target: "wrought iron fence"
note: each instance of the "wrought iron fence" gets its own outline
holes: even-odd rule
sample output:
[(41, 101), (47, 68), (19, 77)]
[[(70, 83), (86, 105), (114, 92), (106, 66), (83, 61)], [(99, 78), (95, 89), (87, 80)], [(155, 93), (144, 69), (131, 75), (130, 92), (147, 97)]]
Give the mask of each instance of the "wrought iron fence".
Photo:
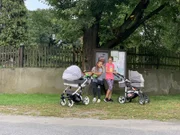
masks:
[(6, 68), (9, 67), (19, 67), (19, 62), (20, 50), (19, 48), (15, 48), (10, 46), (6, 47), (8, 46), (0, 46), (0, 67)]
[(0, 47), (0, 66), (3, 67), (46, 67), (52, 67), (56, 68), (61, 67), (66, 67), (70, 65), (75, 64), (81, 66), (81, 59), (82, 53), (81, 48), (77, 48), (70, 46), (53, 47), (41, 46), (22, 46), (19, 48), (15, 48), (8, 46), (3, 46), (5, 47)]
[[(9, 46), (0, 46), (0, 67), (6, 68), (19, 67), (40, 67), (44, 68), (49, 67), (57, 68), (62, 67), (67, 67), (70, 65), (75, 64), (81, 67), (82, 67), (82, 48), (77, 48), (70, 45), (70, 46), (51, 47), (43, 46), (22, 46), (18, 48), (13, 47)], [(155, 53), (147, 48), (140, 47), (138, 48), (132, 48), (127, 50), (127, 67), (130, 69), (144, 68), (145, 69), (173, 69), (180, 70), (180, 54), (176, 54), (173, 52), (167, 51), (163, 54)]]
[(151, 51), (147, 48), (143, 47), (138, 47), (140, 48), (134, 48), (128, 49), (127, 54), (127, 58), (128, 68), (133, 69), (141, 68), (148, 69), (165, 69), (180, 70), (180, 54), (172, 52), (173, 51), (162, 50), (158, 52), (155, 52)]

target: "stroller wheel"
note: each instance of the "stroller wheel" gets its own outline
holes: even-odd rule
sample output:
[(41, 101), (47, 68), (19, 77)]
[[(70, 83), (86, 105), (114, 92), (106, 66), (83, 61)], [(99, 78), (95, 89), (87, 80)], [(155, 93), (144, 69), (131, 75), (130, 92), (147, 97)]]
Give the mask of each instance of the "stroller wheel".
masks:
[(119, 103), (124, 104), (126, 102), (126, 98), (124, 96), (120, 96), (118, 99)]
[(69, 101), (68, 99), (68, 105), (69, 107), (73, 107), (74, 103), (74, 101), (70, 99)]
[(145, 104), (145, 100), (143, 94), (140, 94), (139, 97), (139, 103), (140, 105), (144, 105)]
[(145, 104), (150, 103), (150, 101), (149, 97), (145, 94), (143, 93), (144, 98), (145, 102)]
[(86, 105), (88, 105), (90, 101), (89, 97), (87, 95), (85, 98), (84, 96), (83, 103)]
[(61, 99), (60, 102), (61, 105), (64, 106), (66, 105), (66, 99)]
[(132, 99), (130, 98), (126, 98), (126, 102), (132, 102)]

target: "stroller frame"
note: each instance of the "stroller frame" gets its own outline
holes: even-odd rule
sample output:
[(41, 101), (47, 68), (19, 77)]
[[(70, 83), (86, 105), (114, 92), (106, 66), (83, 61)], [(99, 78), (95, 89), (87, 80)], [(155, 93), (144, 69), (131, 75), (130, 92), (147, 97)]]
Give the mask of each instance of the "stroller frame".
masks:
[[(65, 106), (67, 101), (67, 104), (70, 108), (71, 107), (75, 104), (73, 103), (81, 102), (86, 105), (88, 105), (90, 101), (89, 97), (87, 96), (86, 96), (83, 98), (82, 94), (84, 86), (85, 88), (91, 78), (89, 76), (83, 79), (82, 78), (78, 80), (72, 81), (70, 81), (64, 80), (64, 85), (67, 86), (63, 92), (60, 97), (60, 104), (63, 106)], [(71, 90), (72, 86), (74, 88), (78, 88), (74, 91)], [(67, 99), (68, 101), (65, 100)]]
[(143, 105), (144, 104), (149, 103), (150, 101), (149, 97), (144, 93), (143, 92), (141, 89), (142, 88), (132, 86), (132, 84), (130, 80), (125, 78), (123, 75), (116, 73), (118, 74), (113, 74), (116, 76), (118, 76), (116, 77), (123, 80), (119, 81), (119, 83), (123, 83), (122, 82), (126, 85), (124, 86), (125, 88), (125, 92), (124, 96), (120, 96), (118, 99), (119, 103), (124, 104), (126, 102), (131, 102), (132, 100), (133, 99), (137, 97), (139, 97), (139, 104)]

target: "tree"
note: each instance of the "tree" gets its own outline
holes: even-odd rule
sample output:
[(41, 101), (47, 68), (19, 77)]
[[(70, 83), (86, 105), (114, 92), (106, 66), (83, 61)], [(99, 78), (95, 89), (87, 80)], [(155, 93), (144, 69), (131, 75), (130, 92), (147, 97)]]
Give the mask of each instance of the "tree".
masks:
[(24, 44), (27, 40), (27, 10), (24, 3), (24, 0), (1, 0), (1, 6), (0, 10), (1, 14), (0, 15), (0, 45), (4, 45), (19, 46), (20, 44)]
[[(179, 28), (180, 20), (179, 16), (180, 14), (180, 7), (175, 1), (171, 3), (170, 3), (160, 14), (151, 18), (142, 25), (141, 25), (140, 29), (137, 30), (139, 33), (136, 34), (136, 36), (139, 36), (141, 41), (141, 44), (148, 47), (151, 51), (156, 52), (157, 55), (162, 55), (160, 54), (166, 53), (166, 50), (171, 50), (175, 52), (178, 52), (180, 46), (179, 38), (178, 38), (180, 34), (180, 26)], [(139, 34), (140, 32), (139, 30), (141, 30), (141, 35)]]
[(173, 0), (169, 2), (169, 0), (163, 0), (159, 1), (151, 0), (137, 0), (133, 1), (129, 0), (45, 0), (58, 11), (60, 17), (64, 19), (64, 20), (68, 20), (69, 24), (73, 24), (76, 30), (76, 36), (80, 36), (83, 35), (83, 48), (85, 56), (90, 60), (88, 61), (91, 66), (93, 64), (91, 59), (93, 59), (92, 55), (95, 48), (109, 48), (109, 49), (121, 44), (129, 38), (140, 26), (145, 24), (146, 21), (158, 14), (166, 7), (170, 7), (172, 4), (177, 6), (178, 0)]
[(54, 34), (57, 36), (55, 37), (60, 39), (59, 34), (59, 32), (61, 24), (60, 24), (58, 19), (55, 17), (55, 13), (48, 9), (41, 9), (43, 10), (29, 11), (28, 12), (28, 34), (29, 38), (28, 43), (30, 45), (43, 45), (45, 46), (50, 45), (51, 39), (52, 41), (52, 37)]
[(156, 54), (157, 55), (162, 55), (162, 54), (166, 55), (165, 53), (169, 50), (173, 51), (174, 52), (180, 52), (180, 42), (178, 36), (179, 38), (180, 32), (180, 26), (179, 28), (180, 22), (180, 16), (179, 18), (180, 12), (180, 7), (175, 1), (171, 3), (167, 7), (163, 9), (163, 11), (159, 14), (155, 16), (154, 16), (147, 21), (142, 24), (134, 33), (129, 36), (131, 37), (127, 39), (120, 45), (126, 46), (126, 48), (137, 46), (144, 46), (149, 49), (149, 53), (152, 52)]

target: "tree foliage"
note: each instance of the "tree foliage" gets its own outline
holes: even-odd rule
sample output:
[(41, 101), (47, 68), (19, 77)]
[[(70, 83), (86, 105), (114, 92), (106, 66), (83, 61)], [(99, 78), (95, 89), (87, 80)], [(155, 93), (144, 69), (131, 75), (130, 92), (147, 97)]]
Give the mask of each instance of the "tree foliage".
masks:
[(55, 16), (55, 13), (50, 10), (48, 10), (42, 9), (44, 10), (29, 11), (28, 14), (28, 34), (29, 38), (28, 43), (30, 45), (49, 45), (51, 39), (53, 34), (55, 34), (57, 38), (58, 37), (58, 33), (60, 28), (60, 23), (57, 23), (58, 21)]
[(180, 34), (180, 26), (179, 28), (180, 22), (180, 7), (174, 0), (174, 2), (167, 6), (161, 13), (154, 16), (150, 19), (144, 23), (131, 35), (129, 39), (126, 40), (123, 44), (123, 45), (128, 47), (139, 46), (145, 46), (149, 48), (149, 51), (155, 52), (159, 55), (163, 54), (161, 53), (166, 53), (166, 50), (172, 50), (176, 52), (179, 52), (180, 50), (180, 42), (179, 38)]
[(0, 13), (1, 11), (0, 18), (0, 45), (4, 45), (19, 46), (20, 44), (24, 44), (27, 40), (27, 10), (24, 4), (24, 1), (22, 0), (1, 0), (1, 4)]
[[(165, 46), (169, 48), (177, 47), (179, 43), (179, 39), (177, 33), (179, 34), (178, 26), (179, 24), (179, 0), (158, 0), (160, 1), (152, 0), (133, 0), (135, 1), (127, 0), (46, 0), (58, 13), (60, 18), (68, 22), (64, 26), (68, 28), (68, 26), (73, 26), (63, 32), (70, 34), (64, 34), (68, 36), (73, 34), (71, 33), (77, 33), (73, 35), (76, 37), (83, 35), (83, 33), (93, 25), (99, 23), (100, 27), (98, 31), (98, 35), (100, 39), (98, 44), (102, 47), (106, 46), (111, 48), (121, 44), (122, 46), (124, 42), (133, 44), (132, 41), (140, 42), (144, 42), (145, 45), (161, 46)], [(141, 31), (142, 35), (139, 34)]]
[(57, 15), (57, 12), (53, 10), (49, 9), (39, 9), (35, 11), (29, 11), (28, 14), (28, 34), (29, 38), (28, 43), (30, 45), (42, 45), (46, 46), (51, 44), (52, 40), (52, 36), (55, 35), (55, 39), (53, 41), (54, 46), (55, 44), (57, 45), (59, 41), (62, 42), (67, 42), (71, 43), (77, 40), (81, 34), (76, 33), (76, 27), (75, 29), (72, 21), (72, 23), (68, 23), (68, 21), (60, 19)]

